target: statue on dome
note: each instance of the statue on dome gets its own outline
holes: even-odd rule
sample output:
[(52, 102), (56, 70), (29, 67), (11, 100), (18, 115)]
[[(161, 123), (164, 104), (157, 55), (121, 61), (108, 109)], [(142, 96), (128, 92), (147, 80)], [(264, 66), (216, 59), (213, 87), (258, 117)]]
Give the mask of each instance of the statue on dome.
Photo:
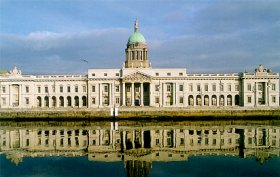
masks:
[(9, 73), (13, 75), (21, 75), (22, 72), (21, 71), (20, 69), (19, 71), (15, 65), (14, 67)]

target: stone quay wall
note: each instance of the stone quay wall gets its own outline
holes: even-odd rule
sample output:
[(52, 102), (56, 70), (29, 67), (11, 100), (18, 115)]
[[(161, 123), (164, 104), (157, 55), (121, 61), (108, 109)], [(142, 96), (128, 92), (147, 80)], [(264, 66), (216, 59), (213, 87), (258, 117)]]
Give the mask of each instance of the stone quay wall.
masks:
[(97, 108), (95, 109), (81, 108), (47, 109), (0, 109), (0, 120), (11, 120), (38, 119), (76, 119), (80, 120), (83, 119), (102, 119), (106, 120), (111, 119), (156, 119), (165, 120), (188, 119), (228, 119), (270, 119), (280, 119), (280, 108), (271, 108), (265, 107), (256, 109), (255, 107), (249, 108), (240, 108), (242, 107), (234, 108), (171, 108), (173, 107), (166, 108), (144, 107), (120, 107), (118, 112), (118, 116), (114, 117), (110, 115), (110, 108)]

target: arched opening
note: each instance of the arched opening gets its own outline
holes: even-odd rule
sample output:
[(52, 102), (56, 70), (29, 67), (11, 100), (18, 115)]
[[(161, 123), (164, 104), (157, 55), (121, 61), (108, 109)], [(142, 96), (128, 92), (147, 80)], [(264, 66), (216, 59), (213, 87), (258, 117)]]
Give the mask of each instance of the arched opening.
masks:
[(219, 104), (220, 106), (224, 106), (224, 95), (221, 95), (219, 101), (220, 101)]
[(56, 107), (56, 97), (54, 95), (52, 98), (52, 107)]
[(46, 95), (44, 99), (45, 107), (49, 107), (49, 97), (47, 96)]
[(204, 100), (204, 104), (205, 106), (209, 106), (209, 96), (207, 95), (205, 95)]
[(233, 96), (229, 95), (227, 97), (227, 104), (228, 106), (232, 106), (232, 97)]
[(60, 107), (64, 107), (64, 99), (61, 95), (59, 98), (59, 105)]
[(84, 96), (82, 98), (82, 104), (84, 107), (87, 106), (87, 98), (88, 97)]
[(213, 95), (211, 101), (212, 99), (212, 104), (213, 106), (217, 106), (217, 96), (215, 95)]
[(239, 95), (235, 95), (235, 105), (239, 105)]
[(71, 97), (69, 96), (67, 96), (67, 105), (69, 108), (72, 104), (71, 101)]
[(42, 107), (42, 100), (40, 96), (38, 96), (37, 99), (37, 107)]
[(74, 105), (78, 107), (79, 105), (79, 97), (77, 96), (74, 97), (75, 103)]
[(194, 106), (194, 100), (193, 95), (190, 95), (188, 98), (188, 105), (190, 106)]
[(200, 95), (197, 95), (196, 99), (196, 103), (198, 106), (202, 106), (202, 100)]

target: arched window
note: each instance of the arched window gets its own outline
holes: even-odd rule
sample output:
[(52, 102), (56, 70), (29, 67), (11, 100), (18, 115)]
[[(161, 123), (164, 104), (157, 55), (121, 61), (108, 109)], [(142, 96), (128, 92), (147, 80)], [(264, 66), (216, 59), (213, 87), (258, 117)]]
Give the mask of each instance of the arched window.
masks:
[(52, 98), (52, 107), (56, 107), (56, 97), (54, 95)]
[(88, 97), (84, 96), (82, 98), (82, 104), (83, 106), (87, 106), (87, 98)]
[(196, 99), (196, 103), (198, 106), (202, 106), (202, 100), (200, 95), (197, 95)]
[(232, 106), (232, 97), (233, 96), (229, 95), (227, 97), (227, 104), (228, 106)]
[(61, 95), (59, 98), (59, 105), (60, 107), (64, 107), (64, 99)]
[(77, 96), (74, 97), (75, 102), (75, 106), (77, 106), (78, 108), (79, 104), (79, 97)]
[(188, 99), (188, 103), (190, 106), (194, 106), (194, 100), (193, 95), (190, 95)]
[(44, 101), (46, 107), (49, 107), (49, 97), (47, 96), (45, 96)]
[(205, 95), (204, 100), (204, 104), (205, 106), (209, 106), (209, 96), (207, 95)]
[(42, 100), (40, 96), (38, 96), (37, 99), (37, 107), (42, 107)]
[(72, 105), (71, 101), (71, 97), (69, 96), (67, 96), (67, 105), (68, 107)]
[(213, 106), (217, 106), (217, 99), (216, 95), (213, 95), (212, 98), (212, 104)]

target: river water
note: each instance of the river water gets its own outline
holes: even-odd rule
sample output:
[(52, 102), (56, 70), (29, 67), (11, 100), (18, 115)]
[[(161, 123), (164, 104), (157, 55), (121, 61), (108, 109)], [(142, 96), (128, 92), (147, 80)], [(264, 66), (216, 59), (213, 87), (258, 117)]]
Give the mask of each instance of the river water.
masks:
[(259, 177), (268, 176), (280, 176), (280, 121), (237, 121), (149, 121), (117, 121), (113, 122), (101, 121), (64, 121), (0, 122), (0, 177), (27, 176), (39, 176), (50, 177), (63, 176), (72, 177), (76, 176), (115, 177), (122, 176), (133, 177), (178, 177), (187, 176), (194, 177), (199, 176), (203, 177), (246, 176)]

